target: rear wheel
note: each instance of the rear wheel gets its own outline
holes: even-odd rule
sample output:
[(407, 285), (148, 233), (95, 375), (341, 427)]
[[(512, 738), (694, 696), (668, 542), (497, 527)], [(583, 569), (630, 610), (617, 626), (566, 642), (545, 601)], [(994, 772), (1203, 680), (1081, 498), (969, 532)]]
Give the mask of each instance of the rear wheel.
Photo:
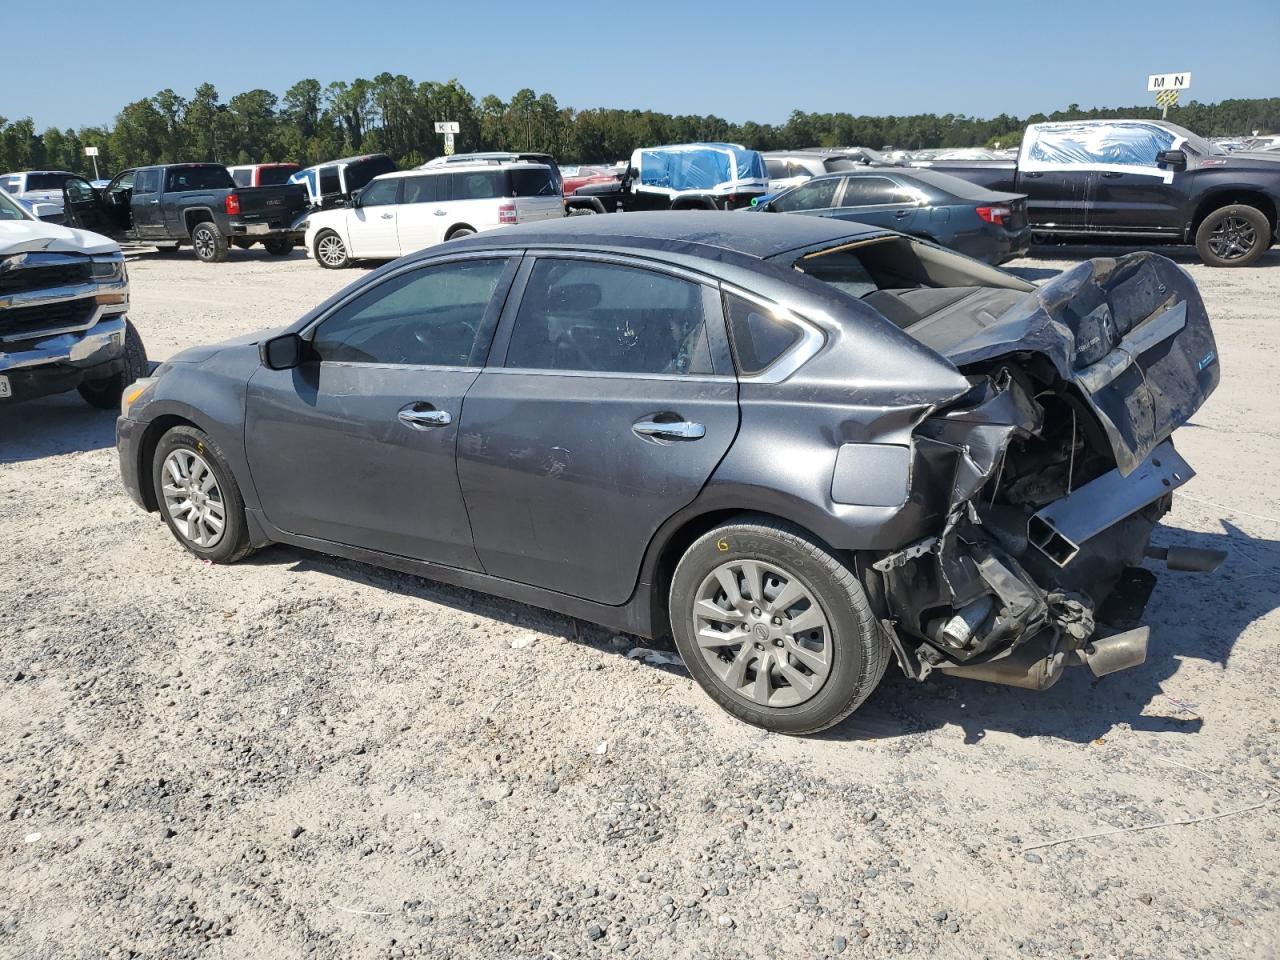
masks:
[(568, 212), (568, 216), (584, 216), (597, 214), (596, 210), (590, 208), (578, 207), (573, 207)]
[(452, 240), (475, 234), (476, 231), (472, 228), (464, 226), (453, 229), (446, 238), (446, 240)]
[(214, 563), (233, 563), (251, 552), (243, 501), (237, 484), (224, 456), (214, 441), (197, 427), (183, 425), (173, 428), (162, 436), (157, 446), (152, 464), (153, 489), (164, 521), (178, 541), (192, 554)]
[(1272, 231), (1270, 223), (1262, 212), (1251, 206), (1238, 204), (1221, 208), (1210, 213), (1197, 229), (1195, 240), (1199, 255), (1207, 265), (1221, 267), (1236, 267), (1252, 265), (1264, 255), (1271, 245)]
[(286, 256), (290, 254), (294, 247), (293, 239), (286, 237), (280, 238), (272, 238), (264, 241), (264, 246), (268, 253), (274, 256)]
[(315, 244), (315, 256), (318, 263), (323, 267), (330, 269), (340, 269), (349, 266), (351, 261), (342, 238), (335, 232), (331, 230), (325, 230), (318, 235)]
[(144, 345), (132, 323), (126, 320), (124, 340), (124, 366), (121, 371), (107, 378), (83, 381), (77, 388), (81, 397), (92, 406), (103, 409), (114, 409), (119, 407), (123, 391), (136, 380), (147, 375), (149, 367)]
[(677, 565), (670, 591), (671, 624), (677, 647), (692, 675), (712, 698), (740, 720), (781, 733), (805, 735), (837, 724), (865, 701), (883, 676), (890, 650), (854, 571), (841, 559), (797, 527), (770, 518), (745, 515), (741, 520), (710, 531), (691, 546)]
[(225, 261), (228, 255), (229, 246), (227, 238), (222, 235), (214, 223), (206, 221), (196, 224), (192, 231), (191, 238), (194, 251), (198, 259), (206, 263), (216, 263)]

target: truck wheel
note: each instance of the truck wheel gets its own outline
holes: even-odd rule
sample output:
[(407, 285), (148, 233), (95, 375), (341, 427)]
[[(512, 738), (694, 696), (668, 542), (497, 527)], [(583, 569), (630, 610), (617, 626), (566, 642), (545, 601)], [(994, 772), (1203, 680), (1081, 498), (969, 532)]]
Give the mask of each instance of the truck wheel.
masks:
[(267, 252), (274, 256), (286, 256), (290, 254), (294, 247), (294, 241), (290, 238), (285, 237), (283, 238), (272, 238), (264, 241), (264, 246)]
[(322, 267), (330, 269), (340, 269), (349, 266), (351, 262), (344, 243), (339, 235), (331, 230), (324, 230), (317, 237), (315, 244), (315, 257)]
[(784, 734), (811, 734), (836, 724), (860, 706), (879, 683), (888, 662), (890, 649), (853, 569), (798, 527), (761, 516), (744, 515), (741, 520), (713, 529), (690, 546), (675, 569), (670, 591), (670, 620), (676, 645), (690, 672), (707, 693), (728, 712), (748, 723)]
[(580, 207), (573, 207), (568, 212), (568, 216), (579, 216), (596, 215), (597, 211), (593, 209)]
[(464, 226), (460, 226), (452, 230), (446, 237), (446, 241), (461, 238), (467, 236), (473, 235), (476, 231), (472, 228)]
[(83, 381), (77, 388), (82, 398), (92, 406), (103, 409), (114, 409), (119, 407), (122, 394), (128, 386), (148, 373), (149, 365), (144, 346), (139, 335), (131, 322), (126, 320), (124, 343), (124, 368), (119, 372), (107, 378)]
[(194, 227), (191, 234), (191, 240), (197, 258), (206, 263), (217, 263), (225, 261), (228, 255), (229, 246), (227, 238), (222, 235), (215, 224), (205, 220)]
[(1271, 225), (1263, 213), (1251, 206), (1238, 204), (1224, 207), (1209, 213), (1197, 229), (1195, 239), (1197, 250), (1203, 262), (1214, 267), (1239, 267), (1252, 265), (1264, 255), (1271, 245), (1272, 237)]
[(199, 558), (215, 563), (233, 563), (252, 552), (243, 501), (233, 474), (217, 444), (204, 432), (192, 426), (183, 425), (172, 428), (160, 438), (151, 465), (151, 475), (155, 497), (164, 521), (180, 544)]

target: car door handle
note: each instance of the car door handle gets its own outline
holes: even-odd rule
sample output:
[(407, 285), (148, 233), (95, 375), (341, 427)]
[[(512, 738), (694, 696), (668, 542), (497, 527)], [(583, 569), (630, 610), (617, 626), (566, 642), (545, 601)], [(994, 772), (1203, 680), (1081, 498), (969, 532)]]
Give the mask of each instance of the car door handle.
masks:
[(150, 201), (151, 206), (152, 205), (159, 205), (160, 201), (158, 199), (154, 199)]
[(634, 433), (642, 438), (651, 438), (689, 440), (695, 440), (703, 438), (706, 432), (704, 424), (687, 421), (661, 422), (650, 420), (642, 420), (634, 423), (632, 429)]
[(448, 411), (435, 409), (430, 404), (423, 402), (416, 402), (407, 405), (398, 411), (398, 419), (403, 423), (412, 428), (421, 430), (450, 424), (452, 419), (451, 415)]
[(1122, 176), (1122, 174), (1118, 172), (1112, 171), (1104, 171), (1101, 175), (1102, 177), (1110, 179), (1118, 178)]
[(906, 218), (911, 215), (913, 211), (909, 210), (900, 210), (894, 213), (895, 219), (902, 219)]
[(385, 213), (381, 215), (381, 219), (392, 219), (394, 215), (391, 213)]
[(1037, 179), (1042, 177), (1044, 173), (1038, 172), (1026, 172), (1021, 175), (1029, 179)]

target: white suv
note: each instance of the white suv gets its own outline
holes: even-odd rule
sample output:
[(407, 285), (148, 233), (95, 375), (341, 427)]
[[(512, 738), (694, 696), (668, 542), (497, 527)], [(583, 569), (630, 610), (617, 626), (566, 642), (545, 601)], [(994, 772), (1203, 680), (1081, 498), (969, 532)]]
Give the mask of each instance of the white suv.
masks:
[(313, 213), (308, 217), (305, 238), (306, 249), (324, 268), (341, 268), (358, 259), (393, 259), (450, 239), (509, 224), (564, 217), (563, 198), (552, 168), (544, 164), (523, 162), (477, 161), (386, 174), (374, 179), (354, 197), (350, 206)]

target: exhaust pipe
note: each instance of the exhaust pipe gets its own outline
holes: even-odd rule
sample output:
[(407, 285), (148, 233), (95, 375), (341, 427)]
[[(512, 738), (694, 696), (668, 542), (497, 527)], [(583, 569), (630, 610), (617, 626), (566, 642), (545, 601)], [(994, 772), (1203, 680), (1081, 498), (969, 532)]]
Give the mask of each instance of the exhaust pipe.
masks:
[(1099, 677), (1143, 664), (1146, 660), (1150, 628), (1143, 626), (1128, 631), (1088, 643), (1076, 652), (1083, 664), (1088, 666), (1095, 676)]
[(1148, 547), (1145, 554), (1152, 559), (1164, 561), (1168, 569), (1189, 572), (1214, 572), (1225, 560), (1227, 555), (1225, 551), (1181, 546), (1171, 546), (1166, 548), (1156, 547)]
[(1067, 662), (1067, 655), (1053, 644), (1054, 630), (1045, 630), (1017, 647), (1008, 656), (978, 664), (949, 665), (939, 668), (946, 675), (1040, 691), (1048, 690), (1060, 679)]
[(1056, 647), (1054, 630), (1047, 629), (1014, 649), (1008, 656), (979, 664), (959, 664), (938, 668), (946, 675), (1040, 691), (1046, 691), (1058, 682), (1067, 666), (1087, 666), (1097, 678), (1143, 664), (1146, 660), (1150, 628), (1143, 626), (1129, 631), (1093, 641), (1076, 650), (1064, 651)]

